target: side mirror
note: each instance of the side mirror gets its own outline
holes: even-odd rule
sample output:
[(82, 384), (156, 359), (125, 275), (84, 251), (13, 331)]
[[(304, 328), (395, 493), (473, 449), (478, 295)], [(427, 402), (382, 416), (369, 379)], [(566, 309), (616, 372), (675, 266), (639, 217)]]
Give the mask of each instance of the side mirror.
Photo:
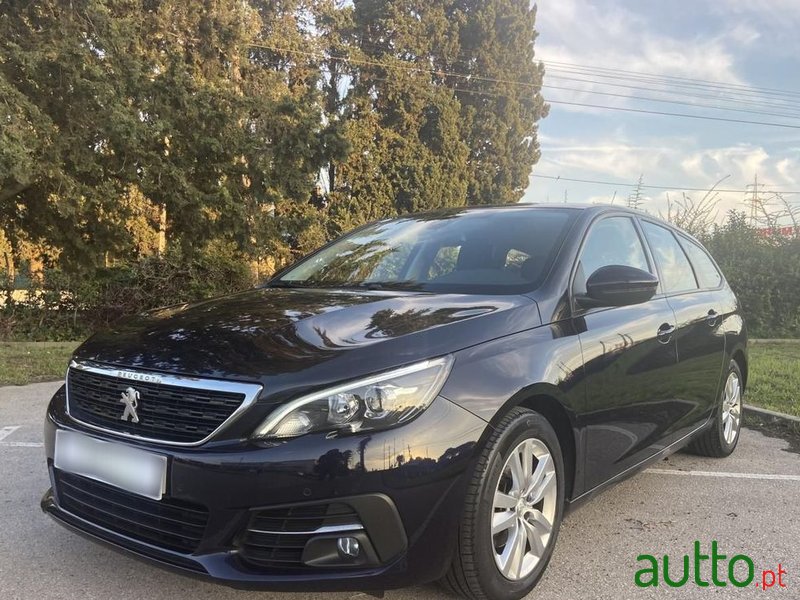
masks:
[(637, 304), (649, 301), (655, 293), (659, 283), (658, 278), (650, 273), (633, 267), (621, 265), (609, 265), (600, 268), (590, 275), (586, 283), (587, 294), (578, 298), (578, 303), (585, 308), (604, 306), (623, 306)]

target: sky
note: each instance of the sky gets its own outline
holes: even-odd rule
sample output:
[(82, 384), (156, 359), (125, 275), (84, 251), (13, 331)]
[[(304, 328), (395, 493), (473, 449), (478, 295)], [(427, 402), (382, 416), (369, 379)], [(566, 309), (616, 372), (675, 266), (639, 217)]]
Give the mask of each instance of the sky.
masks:
[[(538, 126), (542, 157), (534, 169), (523, 202), (625, 202), (641, 174), (644, 185), (671, 187), (667, 190), (644, 189), (642, 208), (655, 214), (666, 212), (666, 195), (679, 199), (686, 188), (708, 189), (724, 177), (718, 203), (719, 220), (732, 208), (745, 209), (745, 189), (757, 176), (763, 190), (800, 191), (800, 34), (800, 0), (602, 0), (538, 0), (536, 56), (545, 63), (544, 96), (547, 100), (683, 113), (794, 125), (794, 128), (666, 116), (555, 104)], [(684, 79), (623, 78), (616, 72), (585, 70), (585, 66), (707, 82), (700, 87)], [(622, 185), (605, 185), (552, 180), (540, 176), (614, 182)], [(596, 94), (596, 92), (670, 100), (659, 102)], [(800, 204), (800, 193), (783, 197)], [(688, 191), (696, 202), (704, 192)], [(740, 112), (719, 110), (719, 106), (737, 108)]]

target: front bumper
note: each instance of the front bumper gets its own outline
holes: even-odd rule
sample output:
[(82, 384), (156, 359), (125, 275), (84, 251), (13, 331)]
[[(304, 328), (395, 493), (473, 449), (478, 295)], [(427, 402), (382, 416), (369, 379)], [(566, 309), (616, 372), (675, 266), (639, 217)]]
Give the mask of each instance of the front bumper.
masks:
[[(161, 503), (145, 500), (53, 469), (55, 430), (61, 428), (101, 437), (72, 421), (64, 410), (63, 388), (52, 399), (45, 424), (45, 445), (52, 486), (42, 500), (42, 509), (63, 525), (87, 537), (132, 554), (157, 565), (239, 588), (297, 591), (334, 590), (382, 590), (435, 580), (443, 575), (449, 565), (469, 469), (488, 424), (442, 397), (412, 422), (398, 429), (330, 439), (323, 435), (309, 435), (270, 447), (262, 447), (241, 439), (186, 449), (116, 440), (168, 456), (167, 492)], [(336, 552), (336, 541), (341, 536), (356, 537), (362, 550), (356, 559)], [(199, 520), (185, 526), (179, 509), (187, 511)], [(175, 531), (158, 531), (164, 529), (177, 527), (192, 540), (175, 538)]]

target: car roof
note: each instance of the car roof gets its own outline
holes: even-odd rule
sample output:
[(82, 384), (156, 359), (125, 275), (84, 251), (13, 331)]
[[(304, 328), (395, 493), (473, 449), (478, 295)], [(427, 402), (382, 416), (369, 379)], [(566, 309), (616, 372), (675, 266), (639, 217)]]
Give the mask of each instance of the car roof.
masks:
[(415, 213), (400, 215), (386, 220), (401, 219), (415, 214), (430, 215), (464, 212), (491, 212), (509, 210), (535, 210), (539, 209), (562, 210), (569, 210), (584, 213), (588, 217), (609, 212), (624, 213), (654, 221), (697, 242), (696, 238), (687, 232), (673, 224), (657, 216), (638, 209), (608, 204), (578, 203), (535, 203), (520, 202), (516, 203), (492, 205), (479, 205), (443, 208)]
[(465, 212), (489, 212), (509, 210), (534, 210), (541, 209), (578, 211), (596, 214), (613, 211), (629, 213), (635, 215), (661, 220), (643, 211), (609, 204), (573, 203), (527, 203), (519, 202), (517, 203), (490, 205), (478, 205), (442, 208), (414, 213), (399, 215), (395, 218), (401, 218), (415, 214), (435, 214)]

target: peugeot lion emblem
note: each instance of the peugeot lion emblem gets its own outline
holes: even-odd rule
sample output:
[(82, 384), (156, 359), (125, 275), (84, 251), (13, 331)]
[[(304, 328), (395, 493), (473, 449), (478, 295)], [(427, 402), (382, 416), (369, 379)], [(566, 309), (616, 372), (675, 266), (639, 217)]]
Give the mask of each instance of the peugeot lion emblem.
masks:
[(119, 402), (125, 405), (124, 411), (121, 417), (121, 420), (126, 421), (131, 420), (134, 424), (139, 422), (137, 411), (140, 394), (137, 390), (132, 387), (128, 387), (125, 392), (122, 393)]

